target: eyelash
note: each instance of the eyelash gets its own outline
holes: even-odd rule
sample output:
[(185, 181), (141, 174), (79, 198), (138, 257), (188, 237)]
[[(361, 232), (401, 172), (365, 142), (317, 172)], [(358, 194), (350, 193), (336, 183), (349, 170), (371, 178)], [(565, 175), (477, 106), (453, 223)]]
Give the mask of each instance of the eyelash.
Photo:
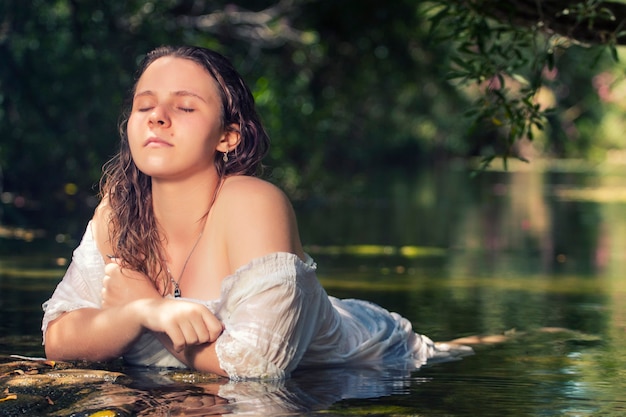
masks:
[[(178, 107), (178, 109), (184, 112), (189, 113), (193, 112), (196, 110), (192, 108)], [(153, 108), (151, 107), (145, 107), (141, 108), (136, 109), (140, 112), (147, 112), (151, 110)]]

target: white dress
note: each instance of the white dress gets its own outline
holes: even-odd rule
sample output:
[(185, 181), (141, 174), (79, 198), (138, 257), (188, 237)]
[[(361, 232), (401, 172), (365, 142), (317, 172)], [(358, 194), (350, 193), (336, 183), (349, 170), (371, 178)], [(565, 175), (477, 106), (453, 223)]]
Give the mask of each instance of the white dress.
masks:
[[(316, 277), (316, 264), (309, 257), (305, 263), (294, 254), (280, 252), (270, 254), (252, 261), (224, 279), (219, 300), (209, 301), (182, 299), (203, 304), (223, 322), (225, 330), (215, 343), (220, 366), (234, 380), (250, 378), (285, 378), (296, 368), (307, 367), (392, 365), (416, 369), (432, 359), (449, 359), (471, 353), (472, 349), (435, 343), (427, 337), (414, 332), (409, 321), (372, 303), (354, 299), (341, 300), (327, 295)], [(100, 308), (104, 262), (95, 242), (89, 225), (66, 273), (49, 300), (43, 304), (44, 314), (42, 325), (44, 340), (48, 324), (65, 312), (81, 308)], [(129, 364), (164, 367), (186, 367), (168, 352), (151, 332), (145, 332), (123, 356)]]

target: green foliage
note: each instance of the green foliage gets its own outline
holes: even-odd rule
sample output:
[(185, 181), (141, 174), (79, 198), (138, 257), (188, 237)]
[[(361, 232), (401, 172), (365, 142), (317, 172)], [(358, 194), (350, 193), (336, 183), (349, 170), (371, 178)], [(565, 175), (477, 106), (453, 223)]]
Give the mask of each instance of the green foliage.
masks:
[[(462, 84), (475, 84), (481, 90), (472, 107), (465, 114), (474, 120), (473, 124), (475, 129), (490, 124), (503, 132), (504, 145), (499, 152), (505, 161), (511, 155), (513, 146), (518, 139), (526, 137), (533, 139), (533, 128), (543, 129), (545, 114), (534, 100), (536, 94), (542, 83), (542, 72), (545, 66), (552, 70), (554, 62), (554, 54), (559, 45), (541, 37), (536, 28), (531, 30), (494, 21), (481, 12), (479, 3), (464, 3), (446, 2), (435, 6), (426, 13), (434, 13), (432, 20), (433, 36), (438, 36), (438, 42), (450, 41), (456, 44), (455, 51), (451, 57), (452, 65), (448, 76), (449, 80), (457, 80)], [(488, 165), (498, 154), (494, 152), (483, 157), (483, 165)]]
[[(168, 39), (159, 28), (167, 18), (144, 20), (145, 2), (81, 2), (36, 0), (32, 2), (4, 2), (0, 11), (3, 33), (0, 46), (0, 93), (3, 98), (0, 125), (0, 135), (4, 138), (0, 146), (0, 166), (4, 167), (4, 189), (24, 195), (32, 207), (47, 208), (42, 215), (54, 216), (55, 210), (48, 205), (60, 199), (63, 206), (93, 195), (103, 162), (116, 150), (118, 137), (117, 122), (124, 96), (131, 84), (136, 61), (146, 49)], [(72, 184), (78, 184), (78, 192), (69, 194), (65, 191), (73, 189)], [(153, 10), (154, 16), (160, 16), (160, 10)]]
[[(382, 4), (373, 0), (278, 2), (264, 9), (268, 2), (240, 1), (235, 5), (227, 1), (201, 2), (185, 0), (102, 2), (67, 0), (4, 1), (0, 3), (0, 162), (5, 190), (40, 202), (39, 209), (53, 202), (73, 206), (94, 195), (102, 164), (114, 153), (118, 142), (117, 121), (137, 63), (145, 52), (161, 44), (194, 44), (213, 48), (230, 57), (250, 84), (273, 142), (266, 173), (295, 197), (342, 190), (347, 178), (353, 191), (365, 186), (375, 170), (408, 170), (453, 157), (483, 156), (486, 164), (497, 156), (522, 157), (514, 147), (521, 138), (541, 138), (557, 156), (584, 155), (592, 145), (588, 139), (573, 140), (561, 108), (579, 108), (580, 126), (592, 126), (600, 119), (600, 106), (594, 105), (589, 53), (556, 32), (547, 37), (540, 26), (515, 24), (515, 2), (414, 1), (403, 0)], [(614, 17), (601, 1), (584, 0), (564, 11), (573, 23), (585, 28)], [(605, 48), (616, 56), (624, 31), (603, 32)], [(537, 95), (547, 88), (556, 97), (549, 106), (542, 105)], [(487, 13), (502, 7), (511, 19)], [(595, 58), (602, 67), (606, 53)]]
[[(514, 2), (496, 6), (489, 0), (468, 2), (464, 1), (431, 1), (424, 7), (424, 13), (430, 17), (432, 36), (440, 43), (448, 43), (452, 45), (448, 78), (463, 87), (472, 86), (478, 90), (472, 106), (465, 114), (473, 120), (473, 130), (498, 130), (498, 144), (486, 150), (482, 157), (482, 167), (486, 167), (497, 157), (502, 157), (505, 167), (510, 156), (525, 160), (524, 156), (516, 153), (515, 145), (522, 139), (534, 140), (536, 132), (543, 131), (554, 108), (542, 106), (537, 97), (541, 89), (548, 84), (546, 74), (557, 69), (557, 60), (572, 46), (572, 40), (549, 30), (541, 20), (525, 26), (519, 24), (519, 13)], [(616, 19), (611, 10), (602, 6), (603, 0), (587, 0), (579, 3), (570, 2), (571, 7), (562, 9), (554, 18), (559, 18), (561, 14), (575, 16), (575, 24), (586, 24), (588, 30), (592, 31), (596, 21)], [(613, 58), (617, 60), (616, 41), (625, 34), (617, 30), (606, 42), (603, 49), (607, 49)], [(500, 19), (494, 18), (493, 7), (501, 7)], [(597, 55), (596, 62), (591, 66), (597, 65), (602, 55)], [(542, 8), (539, 2), (536, 8)]]
[(273, 160), (278, 167), (277, 175), (288, 176), (288, 182), (300, 190), (329, 189), (337, 176), (359, 180), (370, 170), (399, 166), (415, 166), (436, 152), (463, 147), (462, 133), (467, 127), (457, 120), (444, 124), (439, 122), (461, 106), (457, 93), (440, 75), (436, 63), (444, 57), (427, 48), (426, 23), (411, 1), (380, 6), (375, 2), (362, 3), (350, 9), (352, 19), (344, 19), (346, 4), (333, 2), (309, 3), (293, 24), (302, 29), (315, 31), (318, 42), (308, 45), (289, 45), (281, 52), (282, 60), (265, 60), (263, 69), (269, 73), (281, 73), (281, 78), (269, 81), (274, 95), (281, 103), (260, 103), (262, 112), (271, 116), (269, 128), (274, 140)]
[[(282, 15), (265, 23), (270, 35), (249, 36), (234, 22), (205, 27), (195, 18), (222, 12), (217, 2), (195, 11), (186, 1), (103, 3), (60, 0), (29, 5), (22, 2), (3, 6), (8, 35), (0, 45), (3, 63), (2, 74), (2, 95), (12, 99), (1, 104), (5, 115), (0, 132), (12, 142), (1, 147), (0, 164), (6, 168), (5, 184), (8, 189), (18, 189), (33, 199), (52, 192), (62, 194), (66, 183), (77, 183), (81, 194), (92, 194), (103, 162), (114, 152), (117, 141), (116, 122), (136, 64), (141, 55), (160, 43), (187, 43), (212, 47), (229, 56), (251, 85), (273, 141), (268, 173), (294, 196), (332, 189), (335, 176), (360, 176), (373, 167), (414, 166), (436, 153), (465, 154), (464, 132), (468, 126), (461, 120), (445, 121), (451, 112), (462, 112), (457, 92), (438, 74), (444, 55), (428, 48), (424, 20), (411, 1), (395, 2), (391, 5), (320, 2), (303, 3), (292, 11), (291, 25), (297, 28), (297, 35), (280, 42), (275, 40), (290, 29), (281, 28)], [(258, 10), (254, 2), (239, 5)], [(40, 173), (46, 173), (48, 181), (41, 181)], [(350, 9), (352, 19), (343, 18)]]
[[(2, 151), (3, 165), (19, 160), (20, 164), (7, 171), (5, 179), (11, 183), (42, 173), (55, 173), (43, 187), (57, 186), (70, 179), (67, 175), (92, 173), (91, 159), (102, 159), (103, 148), (93, 148), (103, 141), (94, 141), (93, 134), (114, 136), (116, 118), (109, 109), (120, 103), (124, 84), (128, 82), (121, 71), (119, 58), (112, 53), (116, 46), (112, 40), (90, 26), (79, 10), (71, 10), (69, 2), (40, 2), (31, 5), (24, 2), (14, 2), (4, 10), (5, 24), (10, 24), (6, 39), (0, 46), (3, 95), (8, 98), (3, 104), (5, 111), (2, 126), (2, 137), (11, 137), (11, 143), (5, 142)], [(93, 12), (90, 19), (103, 19), (104, 15)], [(105, 85), (111, 93), (104, 96), (100, 93)]]

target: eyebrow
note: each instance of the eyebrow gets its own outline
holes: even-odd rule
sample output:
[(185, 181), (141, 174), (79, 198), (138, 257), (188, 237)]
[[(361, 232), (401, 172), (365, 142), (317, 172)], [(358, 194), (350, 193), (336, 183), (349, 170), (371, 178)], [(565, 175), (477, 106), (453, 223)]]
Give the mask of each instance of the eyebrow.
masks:
[[(178, 90), (180, 91), (175, 91), (170, 94), (171, 95), (179, 97), (186, 97), (188, 96), (197, 98), (206, 103), (205, 99), (199, 95), (193, 92), (186, 90)], [(150, 90), (145, 90), (134, 95), (134, 98), (145, 96), (154, 96), (157, 94), (156, 93)]]

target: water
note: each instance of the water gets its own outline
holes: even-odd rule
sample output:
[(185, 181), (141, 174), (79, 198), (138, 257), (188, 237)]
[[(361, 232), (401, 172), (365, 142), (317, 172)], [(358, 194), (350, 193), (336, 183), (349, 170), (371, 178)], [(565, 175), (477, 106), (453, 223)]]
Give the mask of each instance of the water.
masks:
[[(0, 415), (19, 415), (24, 408), (32, 415), (90, 415), (98, 411), (116, 415), (246, 415), (524, 416), (574, 416), (623, 415), (626, 411), (626, 349), (626, 279), (623, 275), (626, 257), (626, 169), (585, 171), (566, 168), (561, 170), (489, 172), (473, 180), (464, 172), (431, 172), (408, 179), (389, 176), (368, 183), (370, 195), (351, 194), (324, 200), (295, 202), (304, 243), (319, 265), (319, 277), (330, 295), (368, 299), (407, 317), (418, 331), (438, 340), (491, 335), (475, 346), (476, 354), (456, 362), (436, 364), (414, 371), (387, 369), (305, 370), (280, 383), (234, 383), (195, 373), (124, 368), (123, 364), (73, 364), (74, 368), (120, 372), (123, 376), (111, 382), (94, 375), (78, 383), (62, 378), (44, 383), (46, 388), (9, 386), (7, 370), (0, 367)], [(0, 364), (11, 361), (6, 354), (43, 355), (39, 333), (41, 306), (61, 277), (74, 242), (51, 244), (3, 239), (0, 249), (0, 336)], [(42, 365), (29, 373), (44, 375), (50, 370)], [(19, 399), (1, 401), (16, 392)], [(14, 405), (21, 399), (29, 399), (19, 407)]]

